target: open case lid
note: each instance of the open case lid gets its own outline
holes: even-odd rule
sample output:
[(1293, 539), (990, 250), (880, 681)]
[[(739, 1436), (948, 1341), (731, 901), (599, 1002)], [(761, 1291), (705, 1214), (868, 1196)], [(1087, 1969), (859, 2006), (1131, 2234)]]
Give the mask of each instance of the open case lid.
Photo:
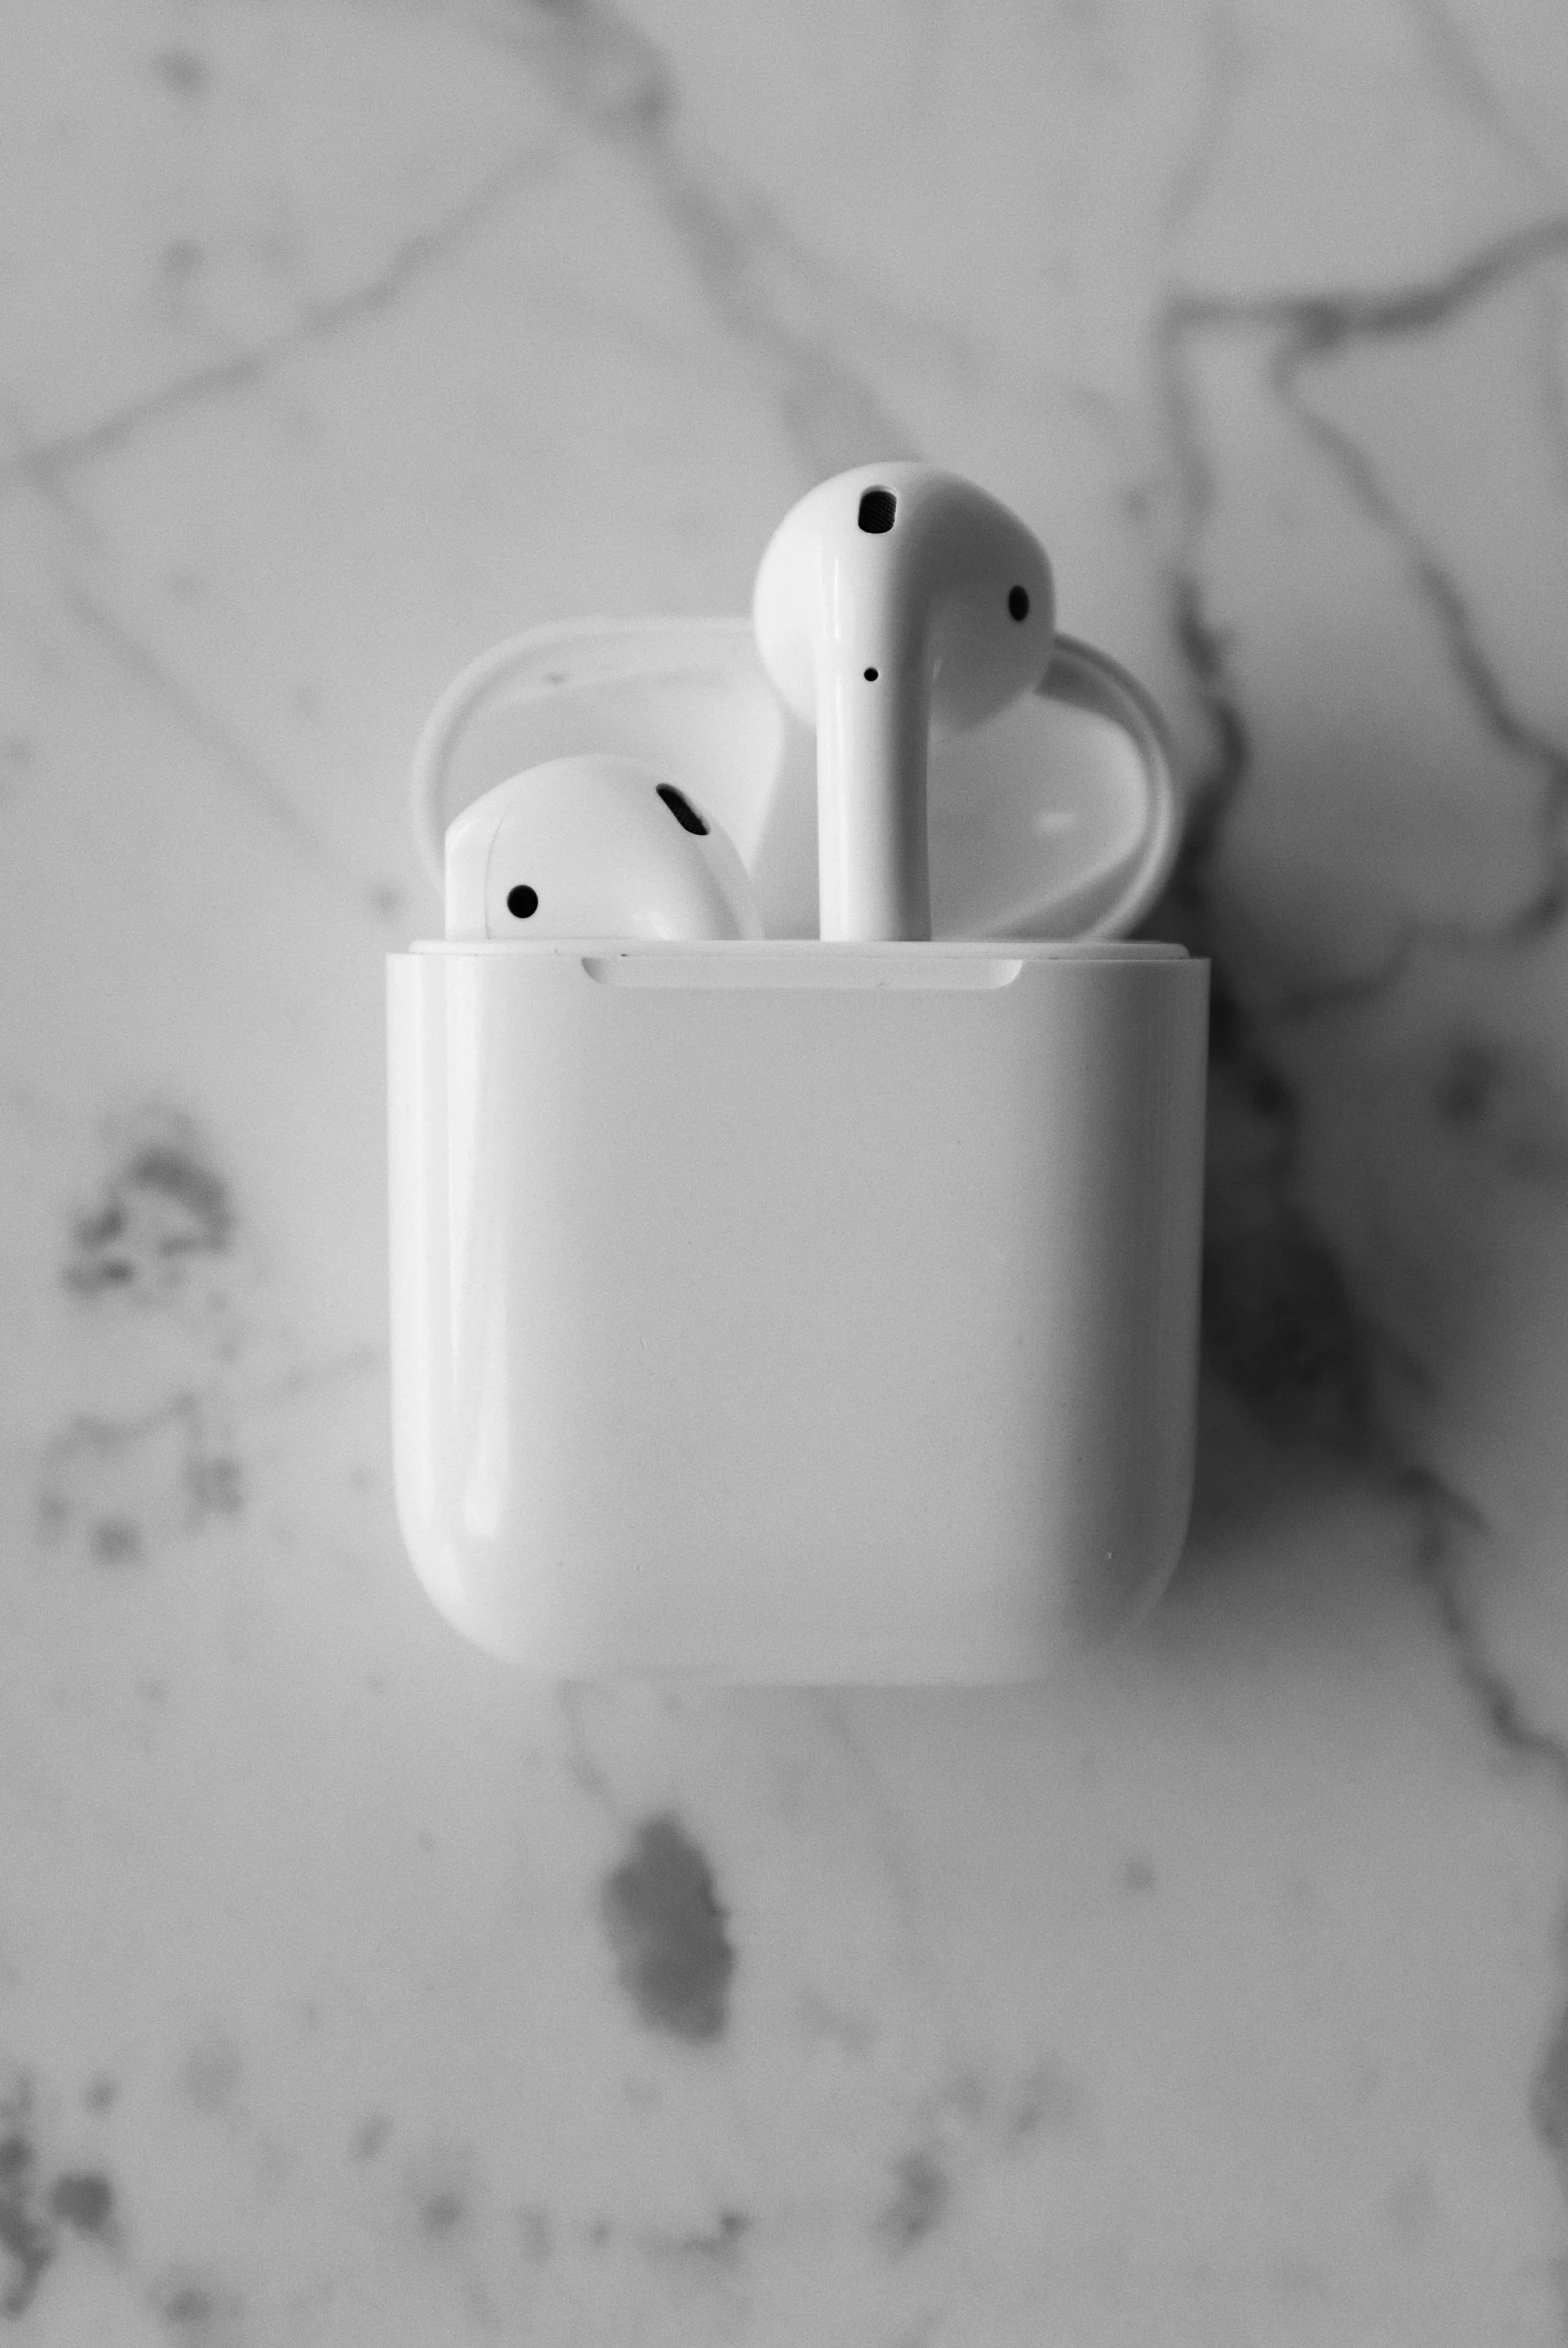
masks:
[[(781, 704), (759, 662), (749, 619), (583, 619), (530, 630), (480, 657), (455, 680), (435, 707), (414, 754), (414, 818), (421, 850), (440, 886), (446, 826), (483, 791), (547, 759), (590, 750), (635, 757), (662, 768), (728, 831), (751, 877), (768, 937), (815, 937), (818, 932), (814, 737)], [(1072, 941), (1125, 936), (1157, 897), (1175, 856), (1182, 817), (1162, 723), (1144, 689), (1105, 653), (1060, 635), (1041, 686), (983, 727), (931, 745), (928, 790), (934, 936)]]

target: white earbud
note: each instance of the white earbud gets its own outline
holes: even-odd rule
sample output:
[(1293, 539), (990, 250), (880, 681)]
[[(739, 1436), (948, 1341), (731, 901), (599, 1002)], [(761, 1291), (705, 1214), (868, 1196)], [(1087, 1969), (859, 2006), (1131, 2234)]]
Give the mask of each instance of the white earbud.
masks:
[(541, 935), (666, 940), (762, 937), (762, 926), (748, 876), (732, 841), (672, 782), (638, 761), (602, 753), (555, 758), (496, 786), (459, 814), (446, 833), (446, 935), (452, 939), (522, 940)]
[(785, 516), (765, 550), (754, 589), (753, 621), (761, 659), (782, 699), (817, 732), (820, 934), (823, 939), (929, 938), (931, 931), (926, 779), (930, 731), (952, 734), (978, 724), (1039, 683), (1051, 655), (1054, 615), (1052, 578), (1043, 548), (1009, 509), (963, 478), (912, 461), (859, 467), (818, 485)]

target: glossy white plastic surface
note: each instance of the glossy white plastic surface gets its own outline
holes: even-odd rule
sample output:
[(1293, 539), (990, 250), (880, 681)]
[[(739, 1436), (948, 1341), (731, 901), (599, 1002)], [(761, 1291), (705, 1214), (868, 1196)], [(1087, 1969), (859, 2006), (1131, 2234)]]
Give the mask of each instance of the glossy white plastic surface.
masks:
[(467, 807), (447, 830), (444, 932), (449, 939), (515, 939), (611, 932), (628, 938), (676, 940), (762, 937), (762, 924), (746, 869), (724, 829), (648, 762), (602, 753), (580, 753), (543, 762), (496, 786)]
[(820, 937), (832, 940), (928, 940), (932, 931), (927, 783), (930, 738), (959, 734), (999, 714), (1045, 676), (1053, 635), (1053, 583), (1045, 551), (1018, 517), (972, 482), (929, 465), (900, 460), (857, 467), (816, 485), (779, 524), (762, 558), (754, 588), (753, 623), (762, 664), (796, 718), (814, 729), (816, 741)]
[(1192, 1458), (1207, 966), (1159, 945), (744, 943), (635, 947), (606, 943), (424, 946), (389, 959), (393, 1372), (397, 1501), (412, 1560), (437, 1607), (479, 1645), (545, 1676), (698, 1675), (738, 1681), (982, 1681), (1038, 1677), (1139, 1612), (1169, 1575), (1185, 1532)]

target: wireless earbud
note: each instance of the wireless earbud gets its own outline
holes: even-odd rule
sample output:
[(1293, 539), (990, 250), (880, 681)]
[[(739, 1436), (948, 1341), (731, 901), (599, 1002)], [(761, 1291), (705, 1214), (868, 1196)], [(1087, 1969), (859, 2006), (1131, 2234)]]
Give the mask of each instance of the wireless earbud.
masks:
[(521, 940), (543, 935), (654, 940), (760, 938), (762, 926), (748, 876), (733, 842), (676, 784), (637, 760), (597, 753), (552, 759), (496, 786), (458, 815), (446, 834), (446, 933), (449, 939)]
[(1050, 564), (1036, 539), (1008, 508), (963, 478), (917, 463), (895, 462), (846, 471), (809, 492), (781, 523), (764, 553), (754, 589), (753, 620), (760, 657), (782, 699), (816, 732), (820, 930), (822, 939), (929, 939), (931, 928), (926, 783), (929, 738), (979, 724), (1040, 682), (1052, 652), (1054, 604)]

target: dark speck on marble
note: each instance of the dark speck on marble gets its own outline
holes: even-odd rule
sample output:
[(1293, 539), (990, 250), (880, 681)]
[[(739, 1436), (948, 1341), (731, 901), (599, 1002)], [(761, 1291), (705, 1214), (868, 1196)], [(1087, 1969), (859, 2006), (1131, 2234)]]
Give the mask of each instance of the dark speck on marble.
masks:
[(92, 1531), (91, 1544), (94, 1556), (100, 1564), (110, 1565), (140, 1562), (143, 1552), (143, 1542), (140, 1530), (135, 1524), (119, 1518), (105, 1518), (95, 1524)]
[(0, 2247), (9, 2259), (10, 2269), (0, 2301), (0, 2313), (14, 2318), (24, 2313), (32, 2302), (41, 2278), (57, 2253), (57, 2232), (39, 2198), (34, 2147), (26, 2135), (15, 2129), (0, 2139)]
[(421, 2226), (428, 2235), (440, 2237), (450, 2234), (461, 2225), (467, 2214), (467, 2206), (461, 2194), (454, 2187), (442, 2186), (429, 2191), (421, 2201), (419, 2213)]
[(87, 2108), (96, 2111), (105, 2111), (111, 2107), (117, 2099), (120, 2092), (118, 2082), (106, 2074), (99, 2074), (92, 2079), (84, 2090), (82, 2099)]
[(746, 2213), (733, 2209), (721, 2211), (712, 2229), (679, 2238), (672, 2246), (678, 2254), (717, 2265), (731, 2266), (737, 2259), (753, 2221)]
[(1487, 1155), (1504, 1176), (1530, 1187), (1552, 1191), (1568, 1184), (1568, 1111), (1550, 1074), (1528, 1055), (1469, 1036), (1450, 1041), (1432, 1087), (1432, 1106), (1439, 1120), (1455, 1135), (1461, 1136)]
[(14, 2319), (26, 2314), (48, 2269), (60, 2252), (62, 2227), (106, 2243), (115, 2239), (115, 2194), (109, 2178), (95, 2171), (77, 2170), (60, 2173), (46, 2188), (30, 2127), (31, 2087), (25, 2084), (5, 2099), (6, 2131), (0, 2141), (0, 2315)]
[(877, 2218), (872, 2229), (873, 2235), (893, 2256), (905, 2253), (939, 2226), (950, 2199), (951, 2186), (945, 2173), (930, 2152), (918, 2149), (895, 2164), (896, 2190), (886, 2209)]
[(126, 1148), (98, 1205), (76, 1221), (64, 1271), (65, 1284), (77, 1295), (95, 1299), (113, 1292), (140, 1301), (166, 1301), (180, 1290), (195, 1259), (220, 1256), (231, 1247), (236, 1217), (229, 1189), (189, 1120), (161, 1112), (150, 1118)]
[(146, 1418), (121, 1423), (78, 1418), (46, 1445), (40, 1463), (38, 1509), (43, 1536), (55, 1542), (75, 1530), (92, 1562), (108, 1571), (121, 1571), (141, 1565), (155, 1542), (168, 1535), (194, 1530), (212, 1518), (239, 1514), (245, 1498), (244, 1471), (224, 1441), (215, 1438), (206, 1409), (194, 1394), (181, 1394)]
[(390, 2117), (383, 2113), (375, 2113), (367, 2116), (355, 2133), (351, 2148), (355, 2158), (372, 2159), (383, 2147), (392, 2131), (393, 2123)]
[(1014, 2146), (1034, 2136), (1066, 2136), (1078, 2131), (1082, 2114), (1082, 2097), (1076, 2080), (1059, 2059), (1049, 2055), (1036, 2062), (1021, 2081), (1008, 2118), (1008, 2135)]
[(1495, 1098), (1502, 1073), (1499, 1053), (1473, 1040), (1463, 1039), (1450, 1045), (1433, 1087), (1433, 1107), (1442, 1122), (1461, 1129), (1475, 1126), (1485, 1117)]
[(153, 70), (166, 86), (182, 96), (196, 98), (204, 95), (209, 85), (210, 75), (207, 63), (198, 53), (182, 47), (172, 46), (157, 51), (152, 60)]
[(153, 2289), (152, 2302), (167, 2329), (188, 2345), (206, 2340), (220, 2313), (219, 2298), (208, 2284), (190, 2275), (175, 2275), (164, 2280)]
[(1121, 1878), (1124, 1889), (1137, 1892), (1152, 1891), (1157, 1887), (1156, 1871), (1151, 1861), (1144, 1855), (1135, 1855), (1127, 1860)]
[(728, 1990), (737, 1959), (725, 1932), (726, 1912), (716, 1898), (712, 1873), (705, 1855), (673, 1816), (662, 1815), (644, 1823), (637, 1831), (629, 1855), (608, 1877), (602, 1897), (602, 1913), (617, 1959), (620, 1979), (645, 2024), (695, 2044), (720, 2037), (726, 2025)]
[(64, 2173), (56, 2179), (50, 2191), (49, 2206), (53, 2216), (86, 2235), (107, 2237), (112, 2230), (114, 2200), (112, 2188), (107, 2178), (94, 2172)]
[(429, 2149), (408, 2162), (403, 2173), (403, 2184), (414, 2225), (429, 2244), (444, 2245), (469, 2225), (474, 2204), (472, 2156), (460, 2148), (442, 2147)]

